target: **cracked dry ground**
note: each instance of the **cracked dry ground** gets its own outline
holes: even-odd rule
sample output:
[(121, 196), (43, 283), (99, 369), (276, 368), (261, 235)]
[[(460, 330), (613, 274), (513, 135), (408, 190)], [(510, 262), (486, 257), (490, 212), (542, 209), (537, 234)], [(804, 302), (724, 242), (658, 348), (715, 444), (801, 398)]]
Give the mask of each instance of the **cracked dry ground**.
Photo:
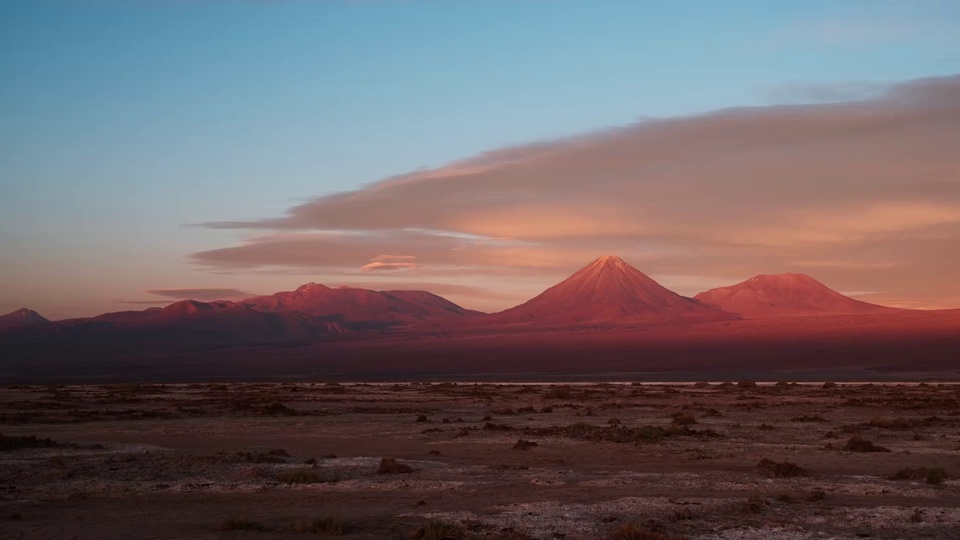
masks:
[[(355, 538), (568, 538), (960, 538), (960, 385), (876, 385), (624, 384), (534, 385), (451, 383), (389, 384), (294, 384), (11, 386), (0, 388), (0, 538), (306, 538), (324, 530)], [(324, 517), (335, 526), (309, 527), (312, 520)], [(384, 464), (386, 474), (377, 474), (384, 456), (398, 461)]]

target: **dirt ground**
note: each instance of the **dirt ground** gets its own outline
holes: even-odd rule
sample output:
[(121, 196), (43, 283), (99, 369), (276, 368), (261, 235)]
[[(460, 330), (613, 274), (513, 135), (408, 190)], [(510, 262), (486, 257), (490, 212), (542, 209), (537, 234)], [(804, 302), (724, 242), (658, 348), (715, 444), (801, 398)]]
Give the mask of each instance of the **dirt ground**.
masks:
[(264, 538), (309, 537), (325, 530), (354, 538), (777, 539), (822, 538), (960, 538), (960, 384), (780, 384), (483, 384), (446, 382), (398, 384), (309, 383), (43, 386), (0, 387), (0, 538)]

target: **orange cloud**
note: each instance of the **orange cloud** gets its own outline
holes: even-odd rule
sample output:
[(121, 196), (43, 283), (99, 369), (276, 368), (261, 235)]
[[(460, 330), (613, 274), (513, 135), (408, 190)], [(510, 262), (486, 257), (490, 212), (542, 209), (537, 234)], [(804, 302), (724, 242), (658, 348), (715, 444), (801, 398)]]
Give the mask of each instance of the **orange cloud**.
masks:
[[(193, 261), (210, 268), (315, 269), (329, 275), (349, 275), (358, 271), (397, 270), (417, 279), (446, 275), (561, 275), (602, 253), (617, 253), (640, 265), (647, 273), (738, 280), (760, 273), (796, 270), (799, 265), (820, 262), (817, 277), (850, 290), (877, 290), (902, 298), (950, 297), (953, 278), (960, 271), (960, 152), (955, 131), (960, 122), (960, 76), (899, 83), (868, 99), (840, 103), (734, 109), (685, 118), (649, 121), (607, 131), (489, 152), (443, 167), (396, 176), (355, 191), (321, 197), (291, 209), (286, 216), (261, 221), (212, 223), (211, 227), (271, 231), (238, 245), (192, 254)], [(380, 260), (384, 253), (407, 253), (411, 260)]]

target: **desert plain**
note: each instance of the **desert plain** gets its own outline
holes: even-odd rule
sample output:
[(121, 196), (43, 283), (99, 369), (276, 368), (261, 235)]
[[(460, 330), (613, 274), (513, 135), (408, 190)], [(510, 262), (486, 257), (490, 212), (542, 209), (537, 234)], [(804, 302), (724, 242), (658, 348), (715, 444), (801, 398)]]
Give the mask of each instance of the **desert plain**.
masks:
[(945, 383), (755, 383), (748, 381), (685, 383), (513, 383), (463, 382), (358, 383), (322, 382), (32, 385), (6, 386), (0, 393), (0, 539), (50, 538), (302, 538), (327, 535), (355, 538), (645, 539), (960, 538), (960, 385)]

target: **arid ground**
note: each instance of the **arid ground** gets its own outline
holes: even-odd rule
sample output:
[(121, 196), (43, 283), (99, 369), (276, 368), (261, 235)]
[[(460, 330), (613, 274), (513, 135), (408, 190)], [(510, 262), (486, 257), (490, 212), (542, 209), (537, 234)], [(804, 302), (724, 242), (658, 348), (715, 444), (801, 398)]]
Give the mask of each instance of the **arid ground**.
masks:
[(308, 537), (325, 532), (356, 538), (711, 538), (715, 539), (820, 538), (959, 538), (960, 530), (960, 386), (949, 384), (751, 384), (485, 384), (461, 383), (358, 384), (322, 383), (40, 386), (7, 386), (0, 389), (0, 538), (264, 538)]

